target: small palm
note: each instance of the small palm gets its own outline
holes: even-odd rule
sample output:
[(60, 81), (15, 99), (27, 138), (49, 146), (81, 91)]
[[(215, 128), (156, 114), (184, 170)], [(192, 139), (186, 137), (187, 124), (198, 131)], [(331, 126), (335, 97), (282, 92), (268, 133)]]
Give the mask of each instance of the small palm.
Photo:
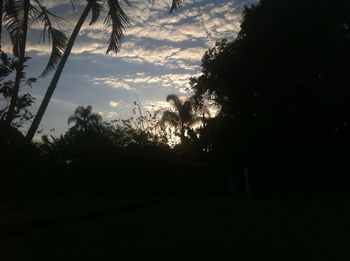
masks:
[(167, 124), (174, 127), (180, 131), (180, 136), (183, 142), (185, 136), (185, 132), (199, 120), (194, 113), (192, 102), (189, 100), (183, 101), (176, 95), (172, 94), (167, 96), (167, 101), (172, 105), (172, 110), (165, 110), (162, 115), (161, 122), (163, 124)]
[(69, 117), (68, 122), (68, 124), (75, 123), (75, 125), (70, 129), (77, 131), (81, 131), (86, 132), (87, 130), (95, 128), (100, 125), (102, 121), (102, 117), (98, 114), (96, 113), (92, 113), (92, 108), (90, 105), (86, 107), (81, 106), (77, 107), (73, 115)]

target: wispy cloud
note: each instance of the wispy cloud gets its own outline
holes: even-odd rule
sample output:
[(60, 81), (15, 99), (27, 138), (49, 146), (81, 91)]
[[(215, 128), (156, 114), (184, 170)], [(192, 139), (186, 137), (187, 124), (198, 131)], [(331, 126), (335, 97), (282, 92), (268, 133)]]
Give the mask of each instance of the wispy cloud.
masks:
[(177, 89), (181, 92), (183, 93), (187, 93), (186, 89), (189, 87), (189, 81), (191, 77), (200, 75), (200, 73), (195, 74), (185, 73), (172, 73), (160, 75), (157, 75), (157, 76), (141, 73), (131, 76), (132, 75), (128, 75), (121, 81), (131, 84), (153, 85), (157, 85), (163, 87), (173, 87)]
[(105, 85), (109, 86), (113, 88), (120, 89), (130, 90), (134, 89), (132, 88), (126, 83), (122, 80), (121, 80), (116, 77), (96, 77), (92, 79), (89, 79), (89, 81), (91, 81), (96, 85)]
[[(70, 101), (64, 100), (57, 98), (53, 98), (50, 100), (49, 107), (56, 107), (65, 108), (69, 107), (69, 109), (75, 108), (79, 106), (78, 104)], [(32, 94), (34, 95), (32, 95), (36, 100), (36, 102), (41, 102), (43, 100), (43, 96), (39, 95)]]

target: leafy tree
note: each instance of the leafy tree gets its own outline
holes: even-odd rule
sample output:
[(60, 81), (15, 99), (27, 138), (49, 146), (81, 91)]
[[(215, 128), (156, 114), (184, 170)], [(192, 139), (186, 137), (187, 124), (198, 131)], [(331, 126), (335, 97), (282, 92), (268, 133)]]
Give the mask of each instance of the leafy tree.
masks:
[[(113, 28), (108, 43), (107, 53), (112, 52), (118, 53), (123, 39), (125, 29), (129, 26), (129, 19), (124, 12), (120, 5), (118, 0), (109, 0), (105, 1), (99, 0), (87, 0), (86, 5), (74, 29), (68, 42), (67, 46), (64, 50), (63, 57), (59, 61), (58, 66), (37, 113), (29, 129), (26, 138), (31, 141), (36, 131), (45, 112), (49, 102), (53, 94), (72, 49), (76, 38), (89, 13), (91, 13), (91, 18), (90, 25), (96, 22), (99, 18), (103, 10), (107, 8), (107, 16), (104, 21), (105, 26)], [(172, 0), (171, 12), (181, 4), (182, 0)], [(130, 5), (129, 0), (123, 0), (126, 4)], [(106, 1), (108, 5), (104, 5)]]

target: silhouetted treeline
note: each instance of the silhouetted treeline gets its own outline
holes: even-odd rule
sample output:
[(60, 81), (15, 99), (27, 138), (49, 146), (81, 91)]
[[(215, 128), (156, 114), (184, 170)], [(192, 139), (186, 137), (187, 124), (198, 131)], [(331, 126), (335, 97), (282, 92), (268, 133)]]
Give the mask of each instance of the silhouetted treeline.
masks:
[[(167, 99), (173, 106), (172, 111), (164, 110), (160, 119), (140, 113), (138, 117), (116, 123), (104, 123), (99, 115), (93, 113), (91, 107), (78, 107), (68, 122), (74, 124), (66, 133), (59, 137), (44, 136), (41, 143), (27, 144), (17, 128), (1, 123), (1, 155), (3, 170), (1, 177), (4, 194), (58, 193), (69, 195), (76, 193), (163, 193), (243, 193), (248, 179), (252, 194), (282, 190), (311, 190), (324, 187), (338, 188), (349, 186), (350, 104), (350, 63), (350, 2), (345, 0), (323, 1), (297, 0), (293, 1), (261, 0), (260, 3), (244, 8), (241, 29), (234, 41), (222, 40), (206, 52), (202, 60), (202, 75), (190, 80), (194, 96), (184, 102), (175, 95), (169, 95)], [(182, 142), (171, 149), (168, 144), (169, 126)], [(209, 104), (218, 110), (216, 117), (208, 117)], [(198, 129), (193, 126), (198, 122), (202, 123)]]
[[(213, 166), (198, 159), (195, 152), (191, 148), (190, 141), (171, 148), (160, 132), (152, 133), (147, 129), (140, 129), (130, 123), (132, 118), (115, 123), (109, 122), (103, 122), (100, 116), (92, 112), (91, 106), (85, 107), (79, 106), (68, 121), (74, 125), (64, 134), (58, 137), (51, 135), (43, 135), (41, 141), (34, 144), (28, 144), (23, 135), (14, 128), (9, 127), (6, 140), (2, 140), (1, 159), (6, 161), (1, 184), (1, 193), (4, 199), (28, 198), (85, 195), (108, 195), (125, 197), (145, 195), (192, 194), (203, 195), (215, 193), (225, 193), (226, 180), (224, 176), (216, 172)], [(134, 121), (141, 120), (139, 115)], [(3, 127), (2, 132), (7, 129)]]

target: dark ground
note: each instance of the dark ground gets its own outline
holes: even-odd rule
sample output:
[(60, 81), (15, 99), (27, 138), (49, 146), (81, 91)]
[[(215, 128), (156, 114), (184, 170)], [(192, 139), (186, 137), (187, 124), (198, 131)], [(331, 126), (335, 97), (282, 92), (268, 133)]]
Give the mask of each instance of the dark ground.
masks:
[(325, 196), (312, 195), (304, 196), (290, 196), (255, 198), (238, 198), (212, 197), (208, 198), (180, 197), (155, 198), (136, 200), (99, 199), (49, 200), (13, 205), (2, 206), (0, 224), (0, 260), (137, 260), (349, 260), (350, 226), (350, 197), (339, 194), (331, 199)]

